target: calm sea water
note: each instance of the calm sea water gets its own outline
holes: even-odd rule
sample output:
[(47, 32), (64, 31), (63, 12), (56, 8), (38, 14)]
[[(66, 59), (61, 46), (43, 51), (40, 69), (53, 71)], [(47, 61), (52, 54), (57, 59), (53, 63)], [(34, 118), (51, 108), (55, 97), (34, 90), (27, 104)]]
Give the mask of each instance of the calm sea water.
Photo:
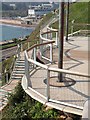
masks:
[[(29, 27), (31, 28), (24, 27), (14, 26), (12, 25), (0, 24), (0, 35), (1, 33), (0, 37), (0, 41), (11, 40), (14, 38), (26, 37), (24, 36), (28, 35), (32, 34), (30, 33), (35, 29), (33, 28)], [(42, 11), (36, 11), (36, 14), (41, 15), (46, 14), (50, 12), (54, 9), (55, 9), (59, 6), (58, 5), (54, 5), (52, 10), (49, 11), (48, 10)]]
[(31, 34), (31, 32), (35, 29), (32, 27), (23, 27), (10, 25), (2, 24), (0, 24), (0, 30), (2, 30), (2, 32), (0, 36), (0, 41), (11, 40), (14, 38), (17, 38), (24, 37)]

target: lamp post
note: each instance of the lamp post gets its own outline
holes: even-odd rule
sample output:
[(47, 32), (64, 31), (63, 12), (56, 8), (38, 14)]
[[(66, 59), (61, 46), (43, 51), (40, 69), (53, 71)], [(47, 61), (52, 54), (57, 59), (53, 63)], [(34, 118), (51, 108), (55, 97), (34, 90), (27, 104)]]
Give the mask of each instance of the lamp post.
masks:
[[(58, 63), (58, 68), (63, 69), (63, 46), (64, 32), (64, 2), (61, 1), (61, 3), (59, 3), (59, 50)], [(58, 82), (63, 82), (63, 78), (62, 73), (58, 73)], [(60, 6), (61, 6), (61, 7), (60, 8)]]
[(69, 0), (68, 1), (66, 7), (66, 41), (68, 41), (68, 37), (69, 27)]

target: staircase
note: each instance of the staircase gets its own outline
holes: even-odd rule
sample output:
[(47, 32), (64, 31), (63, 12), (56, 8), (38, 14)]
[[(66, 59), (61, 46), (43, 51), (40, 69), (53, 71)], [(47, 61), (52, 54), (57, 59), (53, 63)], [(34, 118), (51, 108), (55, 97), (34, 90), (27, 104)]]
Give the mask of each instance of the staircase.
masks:
[(25, 61), (21, 59), (19, 61), (17, 58), (15, 65), (11, 76), (11, 80), (21, 80), (23, 76), (25, 73)]
[(20, 59), (17, 58), (15, 64), (14, 65), (13, 72), (12, 70), (10, 81), (9, 80), (8, 84), (5, 85), (0, 88), (0, 111), (2, 111), (2, 109), (6, 106), (8, 101), (7, 96), (8, 98), (8, 93), (11, 93), (17, 85), (20, 80), (22, 80), (22, 78), (25, 72), (25, 65), (24, 56), (22, 53)]

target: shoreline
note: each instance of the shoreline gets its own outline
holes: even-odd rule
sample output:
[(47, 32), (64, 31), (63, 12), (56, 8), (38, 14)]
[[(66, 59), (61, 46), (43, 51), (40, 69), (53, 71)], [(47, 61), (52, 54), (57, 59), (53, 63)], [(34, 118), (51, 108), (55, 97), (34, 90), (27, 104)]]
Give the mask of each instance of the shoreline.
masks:
[(22, 25), (20, 20), (16, 20), (6, 19), (0, 19), (0, 23), (3, 24), (13, 25), (17, 26), (26, 27), (35, 27), (39, 24), (37, 23), (35, 23), (31, 25), (23, 24)]
[[(12, 25), (13, 26), (28, 27), (26, 28), (30, 27), (34, 27), (35, 28), (39, 23), (38, 21), (35, 25), (35, 23), (31, 25), (23, 24), (22, 25), (20, 20), (16, 20), (6, 19), (0, 19), (0, 24)], [(5, 41), (0, 41), (0, 45), (3, 45), (7, 43), (12, 43), (14, 41), (10, 40), (3, 40)]]

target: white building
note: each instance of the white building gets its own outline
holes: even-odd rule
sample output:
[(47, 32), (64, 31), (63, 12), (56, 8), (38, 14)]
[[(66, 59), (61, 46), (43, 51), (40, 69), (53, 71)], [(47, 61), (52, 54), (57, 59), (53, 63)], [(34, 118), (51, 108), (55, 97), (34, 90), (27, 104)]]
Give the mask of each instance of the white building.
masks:
[(29, 9), (28, 12), (28, 17), (33, 18), (35, 18), (36, 17), (35, 12), (35, 10), (33, 9)]

